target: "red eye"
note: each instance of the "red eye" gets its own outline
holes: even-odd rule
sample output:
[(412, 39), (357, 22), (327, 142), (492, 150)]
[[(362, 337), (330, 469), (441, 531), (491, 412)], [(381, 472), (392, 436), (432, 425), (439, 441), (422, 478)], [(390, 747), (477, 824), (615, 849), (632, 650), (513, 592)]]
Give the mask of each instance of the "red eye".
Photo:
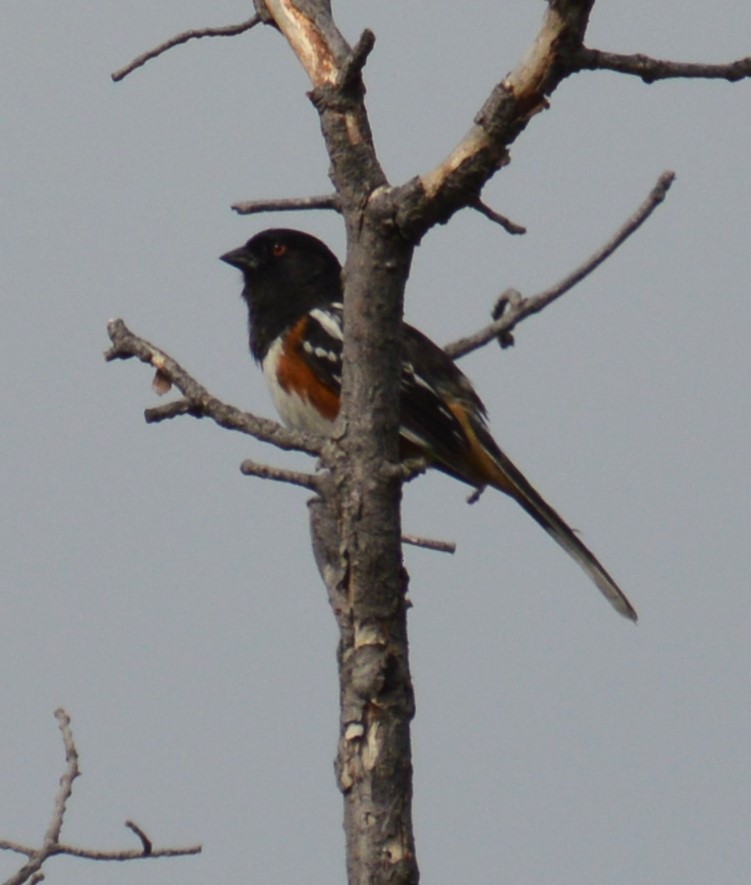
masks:
[(274, 257), (281, 257), (286, 253), (287, 249), (287, 245), (283, 243), (278, 242), (273, 244), (271, 248), (271, 252)]

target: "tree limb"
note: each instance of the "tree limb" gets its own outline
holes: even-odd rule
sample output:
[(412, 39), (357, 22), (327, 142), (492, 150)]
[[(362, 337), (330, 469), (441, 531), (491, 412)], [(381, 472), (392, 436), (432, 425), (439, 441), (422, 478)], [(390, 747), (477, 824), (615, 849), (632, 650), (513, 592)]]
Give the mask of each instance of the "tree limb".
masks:
[(315, 210), (326, 209), (341, 212), (340, 200), (336, 194), (295, 198), (260, 199), (249, 201), (245, 201), (233, 204), (231, 208), (240, 215), (247, 215), (265, 212), (282, 211)]
[(444, 223), (459, 209), (470, 205), (478, 199), (483, 186), (508, 159), (508, 148), (526, 127), (532, 117), (548, 106), (547, 98), (570, 71), (560, 63), (562, 57), (582, 45), (594, 0), (548, 0), (547, 9), (533, 45), (516, 68), (494, 87), (467, 134), (439, 165), (403, 186), (399, 192), (396, 222), (403, 235), (418, 239), (435, 223)]
[(108, 333), (113, 345), (105, 355), (106, 361), (135, 358), (154, 367), (161, 378), (169, 384), (174, 384), (184, 396), (183, 400), (146, 411), (147, 422), (156, 422), (188, 413), (195, 417), (208, 417), (220, 426), (241, 432), (285, 450), (295, 450), (314, 455), (321, 455), (322, 441), (309, 434), (289, 430), (277, 423), (240, 410), (221, 401), (212, 395), (166, 353), (130, 331), (122, 320), (114, 319), (108, 325)]
[(719, 79), (735, 82), (751, 77), (751, 55), (728, 63), (714, 64), (688, 63), (657, 59), (641, 54), (621, 54), (592, 49), (582, 46), (564, 59), (571, 71), (588, 70), (607, 70), (640, 77), (644, 82), (650, 84), (661, 79), (680, 78)]
[[(120, 849), (107, 850), (87, 849), (64, 843), (57, 843), (45, 858), (62, 855), (97, 861), (124, 861), (144, 859), (157, 859), (188, 856), (202, 853), (202, 846), (198, 845), (189, 846), (182, 848), (154, 848), (148, 853), (144, 853), (143, 848), (133, 849)], [(0, 850), (5, 850), (29, 856), (35, 855), (38, 850), (20, 843), (8, 840), (0, 840)], [(20, 879), (12, 878), (5, 881), (2, 885), (16, 885), (33, 881), (25, 878)], [(14, 875), (18, 876), (21, 870)]]
[(112, 73), (111, 78), (117, 83), (150, 60), (155, 58), (174, 47), (194, 39), (200, 39), (204, 37), (227, 36), (235, 36), (249, 30), (259, 23), (261, 19), (257, 14), (244, 22), (233, 25), (188, 30), (179, 34), (138, 56), (127, 65)]
[(144, 857), (153, 855), (153, 845), (149, 837), (145, 833), (140, 826), (131, 820), (125, 820), (125, 826), (133, 832), (138, 837), (142, 844), (142, 854)]
[(41, 848), (37, 849), (9, 840), (0, 840), (0, 850), (7, 850), (26, 855), (29, 859), (14, 875), (5, 881), (4, 885), (20, 885), (40, 882), (45, 878), (40, 869), (51, 856), (66, 855), (95, 860), (114, 861), (135, 859), (147, 857), (172, 857), (201, 853), (201, 846), (197, 845), (186, 848), (154, 849), (150, 840), (138, 826), (129, 821), (125, 824), (138, 835), (143, 845), (142, 850), (104, 851), (84, 849), (59, 842), (67, 805), (72, 793), (73, 782), (80, 774), (77, 751), (68, 714), (61, 708), (54, 712), (62, 735), (67, 762), (54, 803), (52, 818), (45, 834)]
[(320, 484), (317, 477), (312, 474), (280, 468), (258, 463), (247, 458), (239, 465), (242, 475), (250, 476), (282, 482), (300, 486), (315, 491), (320, 491)]
[(402, 542), (406, 544), (438, 552), (442, 552), (452, 554), (456, 553), (456, 544), (452, 542), (426, 538), (409, 534), (402, 534)]
[(202, 412), (195, 407), (188, 399), (179, 399), (159, 406), (146, 409), (144, 415), (146, 423), (156, 423), (183, 415), (190, 415), (198, 418), (203, 417)]
[(471, 208), (483, 215), (506, 230), (509, 234), (516, 235), (526, 234), (528, 229), (512, 221), (505, 216), (497, 212), (488, 206), (479, 198), (470, 203)]
[(591, 273), (601, 264), (641, 226), (664, 200), (675, 178), (675, 173), (667, 171), (661, 175), (645, 200), (609, 240), (581, 265), (557, 283), (537, 295), (524, 299), (513, 289), (501, 296), (494, 312), (498, 317), (495, 321), (474, 334), (450, 343), (444, 348), (449, 355), (456, 359), (483, 346), (495, 338), (506, 335), (505, 345), (513, 343), (510, 333), (517, 324), (527, 317), (542, 310), (560, 297)]

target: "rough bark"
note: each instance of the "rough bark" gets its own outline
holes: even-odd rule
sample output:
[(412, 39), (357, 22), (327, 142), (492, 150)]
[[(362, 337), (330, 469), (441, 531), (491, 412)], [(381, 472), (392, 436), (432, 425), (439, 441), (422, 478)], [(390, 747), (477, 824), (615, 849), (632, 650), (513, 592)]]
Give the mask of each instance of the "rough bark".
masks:
[(406, 616), (407, 581), (401, 560), (400, 489), (397, 446), (402, 304), (413, 248), (429, 227), (477, 200), (483, 184), (506, 161), (508, 145), (545, 104), (545, 96), (556, 84), (555, 61), (558, 45), (582, 40), (591, 2), (550, 3), (535, 45), (519, 68), (493, 90), (467, 136), (440, 167), (398, 189), (391, 188), (377, 160), (364, 101), (361, 71), (374, 40), (367, 30), (353, 49), (336, 30), (327, 1), (256, 0), (258, 12), (285, 36), (313, 83), (311, 99), (317, 108), (331, 164), (331, 175), (347, 230), (344, 312), (345, 330), (342, 405), (338, 430), (324, 454), (331, 476), (323, 495), (312, 507), (312, 531), (315, 553), (339, 627), (340, 733), (336, 765), (339, 786), (344, 796), (348, 878), (351, 883), (416, 883), (419, 879), (411, 817), (412, 775), (409, 727), (415, 708), (409, 668)]

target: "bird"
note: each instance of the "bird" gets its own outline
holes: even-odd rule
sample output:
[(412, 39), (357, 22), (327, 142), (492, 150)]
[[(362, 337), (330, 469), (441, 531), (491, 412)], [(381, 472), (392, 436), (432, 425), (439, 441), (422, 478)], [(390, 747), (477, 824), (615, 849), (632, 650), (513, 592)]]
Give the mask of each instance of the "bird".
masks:
[[(343, 330), (343, 294), (342, 267), (336, 255), (320, 239), (299, 230), (276, 228), (258, 232), (242, 246), (222, 255), (220, 260), (242, 271), (244, 285), (242, 295), (248, 310), (250, 353), (262, 369), (276, 409), (287, 427), (329, 436), (338, 415), (341, 385)], [(620, 615), (636, 622), (637, 613), (611, 575), (558, 513), (549, 505), (496, 443), (489, 428), (487, 410), (469, 379), (443, 349), (418, 330), (404, 323), (400, 388), (400, 450), (403, 457), (419, 455), (427, 464), (481, 491), (489, 486), (510, 496), (575, 560)]]

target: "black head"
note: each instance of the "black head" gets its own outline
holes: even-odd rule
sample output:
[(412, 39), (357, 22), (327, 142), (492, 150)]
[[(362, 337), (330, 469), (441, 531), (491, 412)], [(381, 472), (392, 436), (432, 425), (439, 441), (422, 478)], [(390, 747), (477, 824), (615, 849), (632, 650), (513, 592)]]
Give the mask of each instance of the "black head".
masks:
[(254, 236), (243, 246), (221, 256), (221, 260), (242, 271), (245, 284), (242, 295), (248, 305), (249, 313), (251, 351), (257, 360), (262, 360), (274, 339), (309, 310), (341, 300), (341, 266), (337, 258), (325, 244), (311, 235), (291, 229), (268, 229)]

